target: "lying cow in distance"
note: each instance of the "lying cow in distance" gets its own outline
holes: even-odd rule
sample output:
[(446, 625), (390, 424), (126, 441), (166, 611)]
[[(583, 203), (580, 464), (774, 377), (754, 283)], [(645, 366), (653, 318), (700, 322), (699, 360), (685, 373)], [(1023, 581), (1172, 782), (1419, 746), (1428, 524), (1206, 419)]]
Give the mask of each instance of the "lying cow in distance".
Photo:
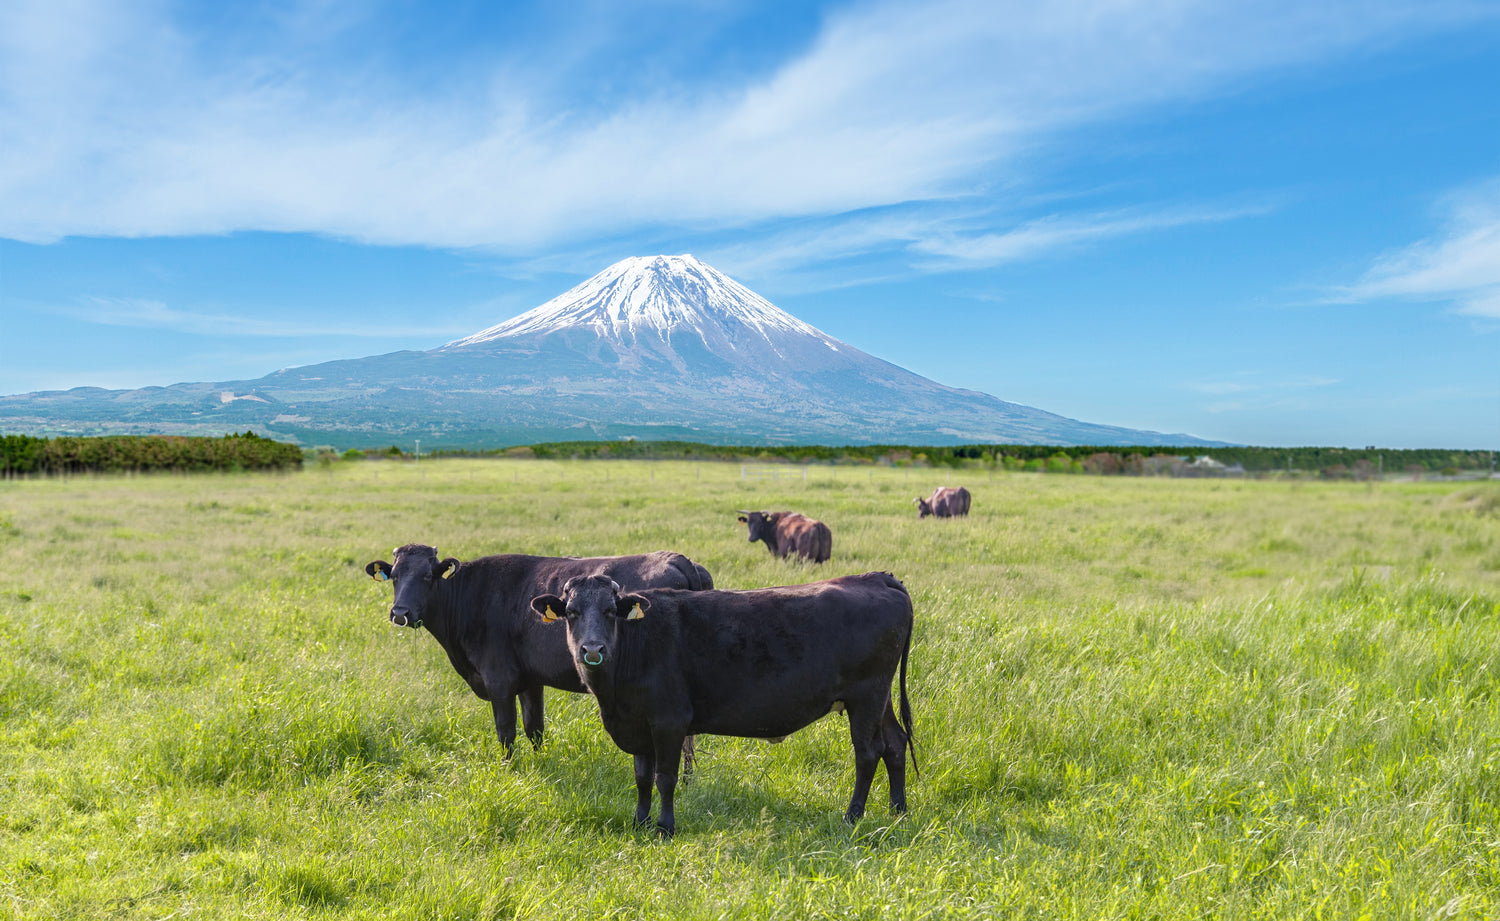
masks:
[[(569, 581), (560, 595), (540, 594), (531, 604), (543, 621), (565, 620), (568, 648), (582, 682), (596, 698), (605, 728), (620, 749), (634, 756), (637, 794), (636, 824), (649, 820), (653, 776), (661, 799), (657, 831), (667, 838), (675, 832), (674, 795), (678, 774), (678, 753), (685, 735), (699, 733), (769, 739), (784, 737), (835, 711), (847, 713), (855, 762), (855, 784), (845, 818), (852, 823), (862, 817), (877, 762), (886, 764), (892, 810), (904, 813), (906, 751), (917, 768), (905, 678), (913, 625), (912, 601), (903, 585), (889, 573), (867, 573), (803, 585), (747, 591), (690, 592), (650, 589), (628, 593), (602, 575)], [(899, 721), (893, 711), (891, 686), (899, 671)]]
[(738, 522), (747, 524), (749, 542), (763, 541), (773, 555), (783, 558), (793, 553), (806, 560), (816, 563), (826, 562), (831, 556), (831, 530), (822, 522), (790, 511), (768, 512), (739, 510)]
[(939, 517), (953, 517), (966, 516), (970, 510), (971, 497), (969, 491), (963, 487), (938, 487), (928, 499), (918, 498), (914, 500), (919, 510), (919, 519), (933, 515)]
[(542, 744), (544, 716), (543, 687), (551, 687), (578, 693), (585, 692), (569, 651), (564, 627), (540, 623), (528, 608), (535, 595), (558, 591), (568, 580), (597, 574), (633, 588), (662, 587), (696, 590), (713, 588), (712, 578), (706, 569), (680, 554), (664, 551), (641, 555), (591, 558), (559, 558), (512, 554), (486, 556), (464, 563), (452, 558), (440, 560), (436, 548), (411, 543), (393, 550), (394, 564), (379, 560), (368, 564), (365, 571), (378, 581), (394, 581), (394, 602), (389, 617), (396, 626), (425, 627), (444, 648), (453, 666), (480, 698), (491, 702), (498, 737), (508, 759), (512, 755), (516, 734), (516, 704), (519, 697), (525, 733), (537, 748)]

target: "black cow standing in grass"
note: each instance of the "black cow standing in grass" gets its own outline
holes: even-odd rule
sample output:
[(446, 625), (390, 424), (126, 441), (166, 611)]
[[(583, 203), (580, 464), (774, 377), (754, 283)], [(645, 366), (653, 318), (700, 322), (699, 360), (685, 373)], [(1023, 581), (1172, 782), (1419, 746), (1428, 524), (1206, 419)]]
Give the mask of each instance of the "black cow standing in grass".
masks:
[[(714, 587), (709, 571), (680, 554), (664, 551), (641, 555), (591, 558), (563, 558), (510, 554), (487, 556), (464, 563), (452, 558), (440, 560), (436, 548), (411, 543), (393, 550), (393, 562), (372, 561), (365, 571), (378, 581), (394, 581), (394, 601), (389, 617), (396, 626), (425, 627), (444, 648), (453, 666), (480, 698), (491, 702), (498, 738), (510, 758), (516, 737), (516, 703), (519, 696), (525, 732), (536, 748), (542, 744), (544, 716), (543, 687), (581, 693), (586, 690), (573, 663), (564, 626), (541, 623), (528, 609), (535, 595), (559, 591), (568, 580), (596, 574), (634, 588), (663, 587), (698, 590)], [(685, 753), (691, 764), (691, 739)]]
[[(867, 573), (803, 585), (737, 592), (650, 590), (627, 593), (606, 577), (594, 576), (567, 582), (561, 595), (543, 594), (531, 603), (543, 621), (565, 621), (568, 646), (581, 679), (596, 699), (606, 729), (619, 747), (634, 757), (638, 800), (634, 820), (641, 825), (649, 820), (653, 776), (661, 798), (657, 829), (665, 837), (675, 832), (673, 798), (678, 776), (678, 754), (685, 736), (696, 733), (770, 739), (785, 737), (833, 711), (847, 713), (855, 763), (855, 784), (845, 818), (852, 823), (862, 817), (877, 763), (885, 761), (892, 810), (904, 813), (906, 752), (910, 748), (916, 769), (905, 671), (913, 627), (913, 607), (905, 587), (889, 573)], [(899, 669), (900, 721), (893, 712), (891, 687)]]
[(929, 499), (918, 498), (914, 500), (919, 512), (919, 518), (924, 518), (930, 515), (938, 517), (957, 517), (966, 516), (970, 511), (971, 495), (965, 487), (945, 487), (937, 487)]
[(803, 559), (816, 563), (826, 562), (831, 556), (831, 530), (822, 522), (791, 511), (770, 512), (739, 510), (738, 522), (747, 524), (749, 542), (763, 541), (773, 555), (783, 558), (793, 553)]

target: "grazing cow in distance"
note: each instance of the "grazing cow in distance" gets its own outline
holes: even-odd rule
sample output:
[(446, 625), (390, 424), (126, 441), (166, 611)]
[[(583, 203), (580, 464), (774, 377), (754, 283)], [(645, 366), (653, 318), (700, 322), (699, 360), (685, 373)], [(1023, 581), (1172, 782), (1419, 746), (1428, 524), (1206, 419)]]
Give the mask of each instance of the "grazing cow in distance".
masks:
[(953, 517), (966, 516), (970, 510), (971, 497), (969, 491), (963, 487), (938, 487), (928, 499), (918, 498), (914, 500), (919, 512), (919, 519), (932, 515), (938, 517)]
[[(878, 761), (886, 765), (892, 810), (904, 813), (906, 752), (917, 769), (906, 675), (913, 625), (912, 600), (903, 585), (889, 573), (866, 573), (802, 585), (746, 591), (688, 592), (647, 588), (630, 594), (602, 575), (569, 581), (560, 595), (543, 594), (531, 602), (543, 621), (564, 620), (569, 650), (580, 677), (596, 700), (606, 730), (620, 749), (634, 756), (637, 795), (636, 824), (649, 820), (653, 777), (662, 802), (656, 828), (666, 838), (675, 832), (674, 794), (678, 775), (678, 753), (685, 735), (697, 733), (778, 740), (833, 712), (846, 712), (855, 762), (855, 786), (844, 818), (851, 823), (862, 817)], [(899, 670), (899, 721), (893, 709), (892, 684)]]
[[(681, 554), (663, 551), (641, 555), (591, 558), (564, 558), (509, 554), (486, 556), (462, 563), (454, 558), (440, 559), (435, 547), (410, 543), (393, 551), (394, 564), (378, 559), (364, 568), (374, 580), (394, 582), (394, 599), (389, 618), (397, 627), (425, 627), (445, 650), (452, 665), (477, 696), (492, 703), (495, 726), (507, 759), (512, 755), (516, 734), (516, 705), (519, 697), (525, 733), (536, 748), (542, 744), (544, 716), (543, 687), (551, 687), (576, 693), (585, 693), (567, 645), (566, 632), (560, 625), (541, 624), (529, 609), (531, 599), (539, 594), (559, 591), (568, 580), (597, 574), (634, 588), (663, 587), (698, 590), (714, 587), (709, 571)], [(691, 764), (691, 745), (686, 754)]]
[(786, 511), (768, 513), (759, 511), (738, 510), (738, 521), (747, 524), (749, 542), (763, 541), (773, 555), (783, 558), (793, 553), (806, 560), (816, 563), (824, 562), (830, 558), (832, 541), (830, 528), (822, 522), (797, 513)]

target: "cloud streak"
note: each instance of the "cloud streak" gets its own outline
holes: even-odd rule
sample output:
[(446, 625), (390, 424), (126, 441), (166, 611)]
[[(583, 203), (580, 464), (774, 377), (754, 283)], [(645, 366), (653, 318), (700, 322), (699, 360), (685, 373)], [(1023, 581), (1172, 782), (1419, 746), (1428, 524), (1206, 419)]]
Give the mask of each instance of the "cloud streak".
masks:
[(1221, 222), (1269, 213), (1269, 206), (1223, 209), (1172, 209), (1154, 212), (1119, 211), (1079, 216), (1055, 216), (1031, 221), (1007, 231), (960, 234), (941, 234), (917, 244), (916, 249), (952, 266), (985, 267), (1034, 259), (1048, 253), (1117, 237), (1199, 224)]
[(156, 329), (203, 336), (274, 338), (320, 337), (324, 336), (382, 339), (426, 339), (461, 333), (458, 329), (446, 330), (428, 325), (401, 327), (379, 324), (336, 324), (300, 323), (277, 318), (246, 316), (179, 310), (157, 300), (138, 298), (98, 297), (90, 296), (81, 299), (76, 305), (53, 308), (52, 312), (99, 325), (129, 328)]
[(1447, 203), (1448, 218), (1443, 232), (1435, 238), (1424, 240), (1380, 258), (1358, 283), (1340, 293), (1349, 300), (1362, 301), (1389, 298), (1453, 301), (1459, 314), (1500, 319), (1500, 177), (1451, 197)]
[(1231, 413), (1277, 406), (1285, 407), (1305, 404), (1308, 393), (1340, 385), (1342, 380), (1318, 376), (1302, 375), (1290, 377), (1273, 377), (1257, 372), (1246, 372), (1229, 379), (1219, 379), (1191, 382), (1186, 386), (1190, 391), (1217, 398), (1201, 406), (1204, 411), (1211, 414)]
[[(665, 224), (716, 229), (964, 197), (1014, 174), (1021, 157), (1062, 128), (1121, 117), (1164, 102), (1200, 98), (1266, 73), (1385, 44), (1494, 13), (1471, 3), (1357, 2), (1294, 3), (1084, 0), (1059, 5), (955, 0), (915, 7), (897, 3), (858, 4), (827, 16), (811, 45), (735, 85), (676, 74), (598, 109), (561, 63), (556, 72), (527, 73), (513, 57), (498, 60), (484, 73), (435, 88), (405, 80), (377, 59), (320, 59), (328, 34), (355, 27), (358, 17), (322, 12), (328, 3), (299, 5), (243, 48), (176, 19), (166, 4), (116, 5), (97, 0), (19, 0), (0, 14), (0, 136), (0, 235), (37, 243), (69, 235), (170, 236), (253, 230), (320, 233), (369, 243), (488, 248), (520, 254)], [(1111, 226), (1040, 222), (1015, 232), (925, 242), (932, 254), (963, 263), (1028, 258), (1041, 248), (1164, 225), (1123, 215)], [(588, 55), (612, 54), (607, 38), (591, 35)]]

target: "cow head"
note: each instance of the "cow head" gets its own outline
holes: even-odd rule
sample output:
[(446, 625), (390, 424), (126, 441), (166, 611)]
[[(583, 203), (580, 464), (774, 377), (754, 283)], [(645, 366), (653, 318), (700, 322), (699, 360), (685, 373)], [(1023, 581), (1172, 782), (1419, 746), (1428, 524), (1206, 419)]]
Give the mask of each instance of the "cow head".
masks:
[(394, 581), (394, 602), (390, 610), (390, 620), (397, 626), (421, 627), (432, 589), (436, 579), (452, 577), (462, 565), (454, 558), (439, 559), (436, 548), (419, 544), (410, 544), (393, 550), (394, 564), (379, 560), (368, 563), (364, 570), (376, 581)]
[(927, 517), (933, 514), (933, 506), (928, 500), (918, 497), (914, 501), (918, 508), (919, 515), (919, 519)]
[(543, 594), (532, 599), (531, 607), (544, 621), (551, 622), (561, 619), (566, 625), (569, 649), (577, 666), (586, 673), (605, 668), (611, 663), (618, 646), (619, 628), (624, 621), (641, 619), (650, 608), (650, 602), (638, 594), (622, 594), (619, 585), (606, 576), (595, 575), (571, 579), (563, 586), (562, 595)]
[(748, 525), (748, 542), (755, 542), (763, 539), (772, 534), (772, 522), (766, 513), (758, 511), (738, 510), (740, 514), (737, 520)]

